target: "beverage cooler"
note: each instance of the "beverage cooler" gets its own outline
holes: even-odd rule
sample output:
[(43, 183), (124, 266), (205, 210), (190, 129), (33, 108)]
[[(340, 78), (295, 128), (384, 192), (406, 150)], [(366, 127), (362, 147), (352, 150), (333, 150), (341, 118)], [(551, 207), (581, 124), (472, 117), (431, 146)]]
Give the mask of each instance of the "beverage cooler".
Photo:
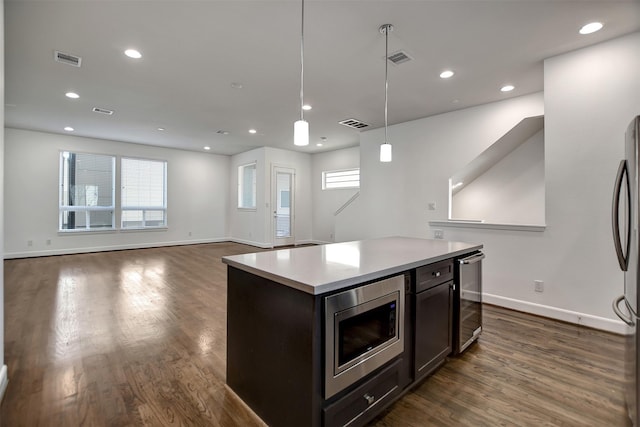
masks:
[(476, 252), (472, 254), (455, 260), (455, 266), (456, 286), (454, 292), (453, 352), (452, 350), (453, 355), (460, 354), (479, 337), (482, 331), (482, 261), (486, 256), (481, 252)]

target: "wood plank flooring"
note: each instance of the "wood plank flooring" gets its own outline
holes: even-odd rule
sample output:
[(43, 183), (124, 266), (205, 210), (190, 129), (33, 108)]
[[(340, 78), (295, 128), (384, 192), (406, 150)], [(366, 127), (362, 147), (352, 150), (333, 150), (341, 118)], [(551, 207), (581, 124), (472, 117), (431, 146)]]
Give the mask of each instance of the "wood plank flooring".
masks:
[[(220, 256), (260, 251), (253, 247), (230, 243), (212, 244), (12, 260), (5, 261), (5, 361), (8, 366), (9, 384), (0, 409), (1, 426), (265, 426), (226, 386), (226, 268)], [(627, 426), (622, 390), (622, 337), (486, 305), (484, 312), (484, 334), (462, 357), (451, 360), (371, 423), (379, 427), (469, 426)]]

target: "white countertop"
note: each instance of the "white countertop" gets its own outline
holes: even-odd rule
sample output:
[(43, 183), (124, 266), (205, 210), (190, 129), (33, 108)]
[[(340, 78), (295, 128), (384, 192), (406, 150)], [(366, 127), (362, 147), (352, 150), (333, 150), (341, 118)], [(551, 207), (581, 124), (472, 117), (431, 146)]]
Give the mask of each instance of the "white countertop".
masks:
[(231, 266), (308, 293), (315, 295), (338, 290), (360, 283), (401, 272), (417, 267), (482, 249), (483, 245), (449, 241), (399, 237), (385, 238), (310, 246), (222, 257), (222, 261)]

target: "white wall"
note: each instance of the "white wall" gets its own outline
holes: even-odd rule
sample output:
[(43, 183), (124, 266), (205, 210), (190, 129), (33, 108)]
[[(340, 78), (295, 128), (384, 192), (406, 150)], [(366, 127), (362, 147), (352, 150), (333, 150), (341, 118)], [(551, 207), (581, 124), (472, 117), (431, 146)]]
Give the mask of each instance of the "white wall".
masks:
[[(404, 123), (389, 127), (389, 140), (393, 145), (393, 161), (389, 163), (379, 163), (379, 147), (384, 128), (361, 133), (360, 157), (361, 167), (361, 194), (359, 198), (362, 215), (354, 216), (355, 221), (347, 226), (361, 238), (399, 235), (429, 237), (428, 221), (448, 219), (448, 179), (516, 125), (522, 118), (543, 114), (543, 95), (539, 93)], [(428, 211), (428, 202), (436, 202), (435, 211)]]
[[(308, 242), (312, 240), (311, 175), (311, 158), (309, 154), (266, 147), (262, 147), (232, 156), (230, 163), (229, 194), (229, 208), (227, 213), (229, 220), (229, 235), (231, 240), (259, 247), (273, 247), (273, 236), (272, 223), (273, 215), (271, 206), (272, 170), (274, 166), (290, 168), (295, 170), (294, 204), (294, 231), (296, 244)], [(256, 162), (257, 183), (256, 210), (238, 209), (238, 166)]]
[[(359, 189), (322, 189), (322, 172), (329, 171), (356, 168), (360, 167), (359, 155), (360, 151), (359, 146), (350, 148), (315, 154), (312, 157), (312, 191), (313, 197), (312, 201), (313, 211), (313, 239), (317, 242), (335, 242), (335, 213), (346, 202), (357, 193)], [(348, 206), (340, 215), (347, 215)]]
[(490, 223), (523, 224), (545, 224), (545, 186), (544, 163), (544, 130), (540, 131), (524, 142), (490, 169), (470, 183), (465, 183), (464, 187), (452, 197), (452, 212), (451, 217), (455, 219), (480, 220)]
[[(4, 276), (3, 263), (0, 261), (0, 401), (2, 398), (7, 385), (7, 368), (4, 362)], [(4, 1), (0, 0), (0, 123), (4, 126)], [(0, 133), (0, 245), (4, 240), (4, 223), (3, 219), (4, 189), (4, 135)]]
[[(5, 225), (7, 232), (4, 240), (5, 258), (116, 249), (207, 242), (227, 240), (226, 220), (229, 182), (229, 156), (224, 156), (111, 141), (14, 129), (7, 128), (5, 132), (5, 173), (8, 178), (5, 190)], [(91, 233), (58, 233), (58, 162), (60, 150), (129, 156), (167, 160), (168, 188), (168, 230), (157, 230)], [(27, 246), (30, 239), (33, 246)]]
[[(378, 148), (382, 130), (365, 131), (361, 136), (361, 168), (362, 174), (361, 215), (349, 227), (357, 229), (360, 238), (395, 234), (422, 237), (433, 237), (427, 221), (447, 218), (447, 179), (524, 117), (545, 114), (546, 231), (540, 232), (455, 228), (445, 228), (445, 239), (484, 243), (487, 257), (484, 267), (484, 293), (488, 302), (613, 331), (624, 332), (623, 324), (617, 320), (611, 309), (611, 301), (623, 291), (623, 276), (617, 266), (611, 238), (610, 219), (611, 194), (618, 162), (623, 156), (624, 131), (631, 118), (640, 112), (640, 32), (550, 59), (545, 62), (545, 92), (513, 99), (392, 126), (389, 132), (394, 151), (394, 161), (389, 164), (378, 163)], [(533, 292), (533, 280), (544, 280), (544, 293)], [(437, 202), (437, 210), (428, 212), (426, 204), (431, 201)]]

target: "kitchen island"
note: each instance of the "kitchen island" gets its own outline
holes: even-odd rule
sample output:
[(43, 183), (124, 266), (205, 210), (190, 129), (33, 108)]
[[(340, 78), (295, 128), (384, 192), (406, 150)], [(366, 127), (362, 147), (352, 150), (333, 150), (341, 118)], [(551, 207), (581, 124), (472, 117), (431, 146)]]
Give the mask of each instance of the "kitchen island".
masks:
[[(303, 247), (224, 257), (222, 261), (228, 265), (227, 322), (227, 384), (270, 426), (310, 426), (363, 425), (400, 397), (408, 388), (442, 363), (451, 350), (451, 313), (454, 284), (454, 260), (479, 251), (483, 245), (457, 242), (397, 237)], [(442, 327), (435, 334), (449, 338), (449, 345), (425, 365), (428, 369), (418, 370), (415, 354), (416, 282), (420, 280), (437, 291), (447, 304), (432, 312), (442, 320)]]

